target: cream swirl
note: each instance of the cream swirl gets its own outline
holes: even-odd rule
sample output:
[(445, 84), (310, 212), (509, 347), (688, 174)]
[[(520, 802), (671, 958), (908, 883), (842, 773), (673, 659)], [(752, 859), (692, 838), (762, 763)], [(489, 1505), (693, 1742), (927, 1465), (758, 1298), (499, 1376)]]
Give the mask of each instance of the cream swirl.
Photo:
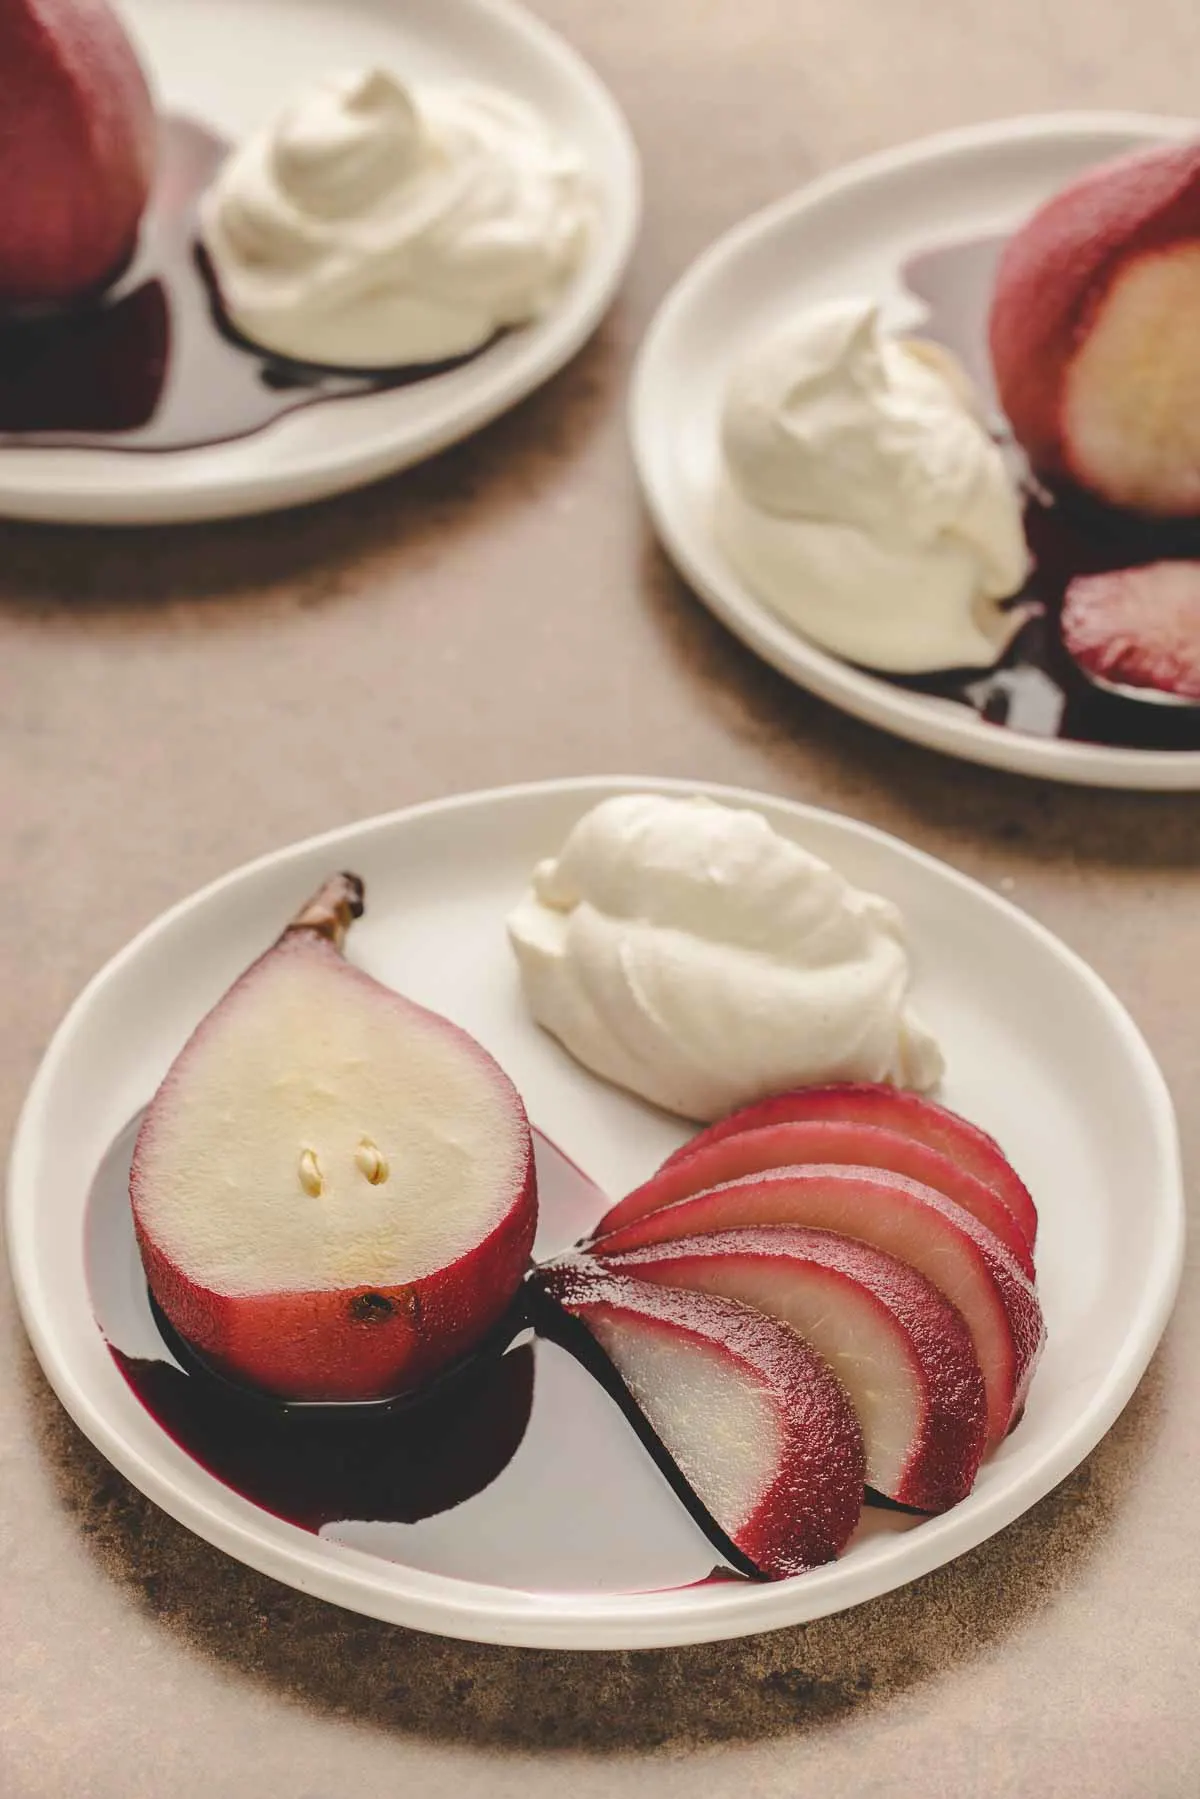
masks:
[(509, 917), (508, 927), (532, 1013), (586, 1068), (672, 1112), (705, 1121), (788, 1087), (830, 1080), (888, 1080), (923, 1090), (937, 1083), (944, 1064), (938, 1046), (908, 1008), (910, 969), (900, 913), (888, 900), (854, 888), (830, 866), (775, 830), (759, 813), (696, 800), (632, 793), (601, 802), (575, 825), (559, 855), (536, 866), (531, 890)]
[(774, 338), (756, 345), (733, 367), (721, 420), (722, 474), (714, 508), (717, 538), (730, 563), (759, 597), (816, 643), (875, 670), (912, 673), (994, 663), (1029, 613), (1027, 607), (1000, 604), (1021, 588), (1029, 567), (1017, 488), (981, 420), (967, 376), (949, 353), (934, 344), (888, 337), (880, 328), (879, 308), (868, 300), (847, 300), (810, 307)]
[(581, 159), (523, 100), (490, 88), (466, 86), (409, 90), (385, 70), (373, 70), (336, 78), (295, 100), (274, 123), (249, 138), (228, 157), (201, 203), (201, 233), (231, 320), (249, 339), (286, 356), (327, 365), (370, 368), (442, 361), (475, 351), (501, 329), (529, 321), (549, 309), (586, 251), (594, 213), (593, 192)]

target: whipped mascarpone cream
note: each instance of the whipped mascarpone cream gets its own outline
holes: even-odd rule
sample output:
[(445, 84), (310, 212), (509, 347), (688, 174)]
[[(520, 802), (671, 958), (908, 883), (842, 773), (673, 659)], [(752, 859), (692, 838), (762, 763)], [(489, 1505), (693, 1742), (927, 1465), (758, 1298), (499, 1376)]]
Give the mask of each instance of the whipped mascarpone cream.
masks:
[(813, 305), (776, 336), (741, 356), (729, 378), (721, 423), (722, 473), (715, 502), (715, 530), (724, 555), (753, 591), (791, 624), (826, 649), (870, 668), (899, 674), (993, 665), (1031, 611), (999, 604), (1021, 588), (1029, 568), (1017, 488), (982, 421), (967, 376), (949, 352), (934, 344), (888, 336), (881, 329), (878, 305), (858, 299)]
[(244, 336), (285, 356), (328, 365), (367, 368), (435, 362), (472, 353), (501, 329), (534, 319), (550, 307), (586, 251), (594, 213), (593, 193), (581, 160), (522, 100), (489, 88), (470, 86), (410, 90), (388, 72), (377, 69), (337, 77), (296, 99), (272, 124), (249, 138), (228, 157), (201, 203), (201, 229), (227, 311)]
[(603, 801), (576, 823), (559, 855), (536, 866), (530, 891), (509, 917), (508, 928), (533, 1016), (590, 1070), (659, 1106), (692, 1119), (707, 1120), (792, 1086), (841, 1079), (886, 1080), (924, 1090), (936, 1084), (945, 1066), (938, 1045), (907, 1007), (910, 968), (899, 910), (885, 899), (854, 888), (827, 864), (775, 831), (760, 814), (707, 801), (635, 793)]

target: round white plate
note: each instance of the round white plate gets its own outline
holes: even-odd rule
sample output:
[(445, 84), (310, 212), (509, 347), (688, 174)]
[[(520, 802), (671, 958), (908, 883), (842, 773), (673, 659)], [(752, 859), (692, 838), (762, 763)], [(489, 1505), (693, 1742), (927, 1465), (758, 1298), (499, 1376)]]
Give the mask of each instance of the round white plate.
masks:
[(636, 147), (615, 101), (576, 51), (512, 0), (117, 0), (145, 57), (162, 109), (190, 114), (235, 139), (262, 123), (295, 91), (335, 70), (379, 62), (422, 81), (476, 80), (506, 89), (530, 101), (585, 156), (599, 195), (600, 223), (590, 256), (548, 316), (508, 335), (459, 368), (399, 390), (303, 408), (249, 437), (197, 449), (151, 454), (83, 449), (0, 448), (0, 514), (31, 519), (107, 523), (179, 522), (244, 514), (313, 501), (402, 469), (468, 435), (520, 400), (560, 369), (590, 337), (617, 291), (635, 240), (640, 211), (640, 179)]
[[(353, 957), (376, 975), (468, 1027), (499, 1057), (522, 1091), (533, 1120), (613, 1195), (641, 1180), (686, 1133), (683, 1126), (591, 1078), (527, 1018), (503, 923), (536, 859), (556, 849), (577, 817), (606, 794), (636, 788), (693, 792), (684, 782), (591, 779), (508, 789), (413, 808), (296, 845), (229, 875), (154, 922), (90, 983), (56, 1033), (27, 1098), (12, 1154), (8, 1214), (10, 1260), (24, 1319), (40, 1362), (69, 1413), (116, 1467), (165, 1510), (214, 1544), (260, 1571), (354, 1610), (445, 1635), (544, 1647), (634, 1647), (709, 1640), (780, 1627), (851, 1606), (922, 1575), (989, 1537), (1056, 1485), (1095, 1445), (1128, 1400), (1164, 1328), (1183, 1259), (1183, 1203), (1175, 1120), (1162, 1076), (1136, 1027), (1098, 976), (1043, 928), (978, 884), (894, 839), (845, 818), (736, 789), (708, 789), (716, 798), (757, 807), (780, 829), (901, 906), (910, 930), (920, 1008), (948, 1051), (947, 1101), (999, 1136), (1042, 1209), (1037, 1268), (1050, 1339), (1021, 1425), (982, 1468), (974, 1494), (947, 1514), (929, 1521), (877, 1511), (838, 1563), (772, 1586), (734, 1583), (633, 1593), (531, 1591), (440, 1575), (311, 1534), (257, 1509), (198, 1466), (143, 1410), (113, 1363), (92, 1313), (84, 1260), (85, 1200), (107, 1149), (150, 1095), (193, 1026), (327, 871), (349, 865), (365, 876), (369, 909), (351, 939)], [(586, 1519), (589, 1495), (573, 1499)]]
[(1040, 738), (986, 723), (962, 704), (907, 691), (851, 666), (806, 640), (758, 599), (728, 566), (713, 537), (710, 498), (718, 472), (718, 418), (728, 368), (746, 344), (778, 328), (798, 306), (839, 296), (877, 295), (889, 325), (919, 330), (923, 308), (903, 288), (900, 270), (915, 251), (1015, 228), (1045, 198), (1091, 165), (1141, 146), (1197, 135), (1197, 121), (1140, 115), (1080, 113), (1023, 118), (947, 133), (871, 157), (825, 176), (742, 223), (716, 242), (694, 263), (663, 303), (643, 343), (631, 390), (630, 419), (634, 455), (652, 520), (667, 552), (697, 594), (740, 639), (791, 679), (852, 714), (919, 743), (982, 764), (1086, 785), (1185, 790), (1200, 788), (1200, 751), (1135, 750)]

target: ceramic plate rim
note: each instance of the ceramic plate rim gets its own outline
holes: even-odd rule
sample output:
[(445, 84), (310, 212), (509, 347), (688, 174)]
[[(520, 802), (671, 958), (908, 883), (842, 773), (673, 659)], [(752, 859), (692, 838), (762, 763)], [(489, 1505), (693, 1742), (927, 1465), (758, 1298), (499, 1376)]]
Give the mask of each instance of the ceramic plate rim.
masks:
[(939, 132), (859, 158), (819, 176), (735, 224), (700, 252), (660, 303), (639, 348), (628, 392), (627, 428), (641, 492), (657, 536), (671, 561), (702, 602), (746, 645), (792, 681), (849, 714), (923, 746), (982, 765), (1073, 784), (1141, 790), (1188, 791), (1200, 788), (1200, 751), (1153, 751), (1039, 738), (986, 725), (965, 708), (894, 687), (807, 642), (754, 597), (709, 546), (698, 544), (658, 476), (656, 384), (659, 364), (714, 280), (758, 243), (844, 195), (881, 178), (995, 147), (1113, 134), (1135, 135), (1149, 144), (1196, 136), (1200, 122), (1182, 116), (1123, 111), (1071, 111), (1030, 114)]
[[(1178, 1136), (1170, 1093), (1152, 1053), (1126, 1009), (1093, 969), (1043, 925), (972, 878), (887, 832), (822, 808), (738, 787), (669, 778), (592, 776), (518, 784), (433, 800), (335, 828), (261, 856), (213, 881), (157, 916), (91, 978), (58, 1025), (35, 1074), (18, 1120), (9, 1163), (6, 1219), (9, 1260), (21, 1316), (38, 1360), (65, 1409), (106, 1458), (160, 1508), (213, 1545), (260, 1572), (352, 1610), (437, 1634), (490, 1643), (560, 1649), (626, 1649), (711, 1641), (777, 1628), (840, 1611), (909, 1583), (987, 1539), (1043, 1497), (1083, 1459), (1111, 1426), (1135, 1389), (1165, 1328), (1183, 1267), (1184, 1203)], [(696, 793), (835, 828), (890, 855), (897, 854), (993, 910), (1051, 952), (1100, 1004), (1125, 1054), (1145, 1113), (1163, 1186), (1151, 1276), (1131, 1313), (1121, 1350), (1072, 1424), (1026, 1473), (905, 1535), (907, 1553), (897, 1574), (868, 1559), (854, 1570), (844, 1561), (774, 1586), (713, 1586), (678, 1606), (672, 1591), (638, 1595), (522, 1593), (385, 1563), (389, 1578), (381, 1582), (379, 1560), (273, 1519), (267, 1531), (255, 1509), (220, 1487), (212, 1499), (183, 1488), (125, 1437), (87, 1390), (87, 1354), (77, 1356), (69, 1341), (70, 1322), (43, 1305), (37, 1262), (38, 1205), (33, 1172), (37, 1148), (65, 1059), (97, 1000), (159, 937), (227, 891), (313, 853), (400, 831), (433, 814), (535, 806), (631, 790)]]
[[(612, 191), (590, 256), (567, 293), (545, 317), (527, 326), (519, 353), (505, 366), (479, 360), (477, 382), (455, 403), (419, 425), (402, 422), (386, 430), (382, 444), (374, 434), (363, 450), (355, 438), (306, 453), (279, 469), (266, 459), (249, 477), (239, 466), (229, 473), (225, 461), (263, 440), (285, 448), (297, 414), (286, 415), (247, 437), (147, 457), (116, 450), (0, 448), (0, 517), (67, 524), (133, 525), (182, 523), (252, 515), (314, 502), (398, 473), (470, 436), (533, 393), (564, 368), (592, 336), (619, 293), (640, 231), (643, 180), (636, 141), (613, 92), (569, 40), (516, 0), (452, 0), (458, 15), (483, 17), (502, 26), (601, 122), (607, 139), (605, 178)], [(393, 394), (325, 403), (328, 410), (396, 400)], [(53, 457), (63, 473), (39, 476), (38, 462)], [(139, 481), (142, 464), (150, 474)]]

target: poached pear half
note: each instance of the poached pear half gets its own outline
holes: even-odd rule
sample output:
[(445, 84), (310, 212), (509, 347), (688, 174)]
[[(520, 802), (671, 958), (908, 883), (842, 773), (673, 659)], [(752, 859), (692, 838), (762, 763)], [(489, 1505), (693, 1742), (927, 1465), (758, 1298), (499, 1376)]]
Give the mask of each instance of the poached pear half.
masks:
[(171, 1325), (220, 1373), (286, 1400), (373, 1400), (412, 1391), (472, 1350), (507, 1310), (527, 1268), (538, 1211), (531, 1133), (521, 1099), (497, 1062), (465, 1030), (382, 985), (344, 959), (344, 935), (363, 909), (363, 884), (345, 873), (331, 878), (201, 1022), (172, 1065), (144, 1117), (134, 1152), (130, 1188), (137, 1237), (150, 1290)]

